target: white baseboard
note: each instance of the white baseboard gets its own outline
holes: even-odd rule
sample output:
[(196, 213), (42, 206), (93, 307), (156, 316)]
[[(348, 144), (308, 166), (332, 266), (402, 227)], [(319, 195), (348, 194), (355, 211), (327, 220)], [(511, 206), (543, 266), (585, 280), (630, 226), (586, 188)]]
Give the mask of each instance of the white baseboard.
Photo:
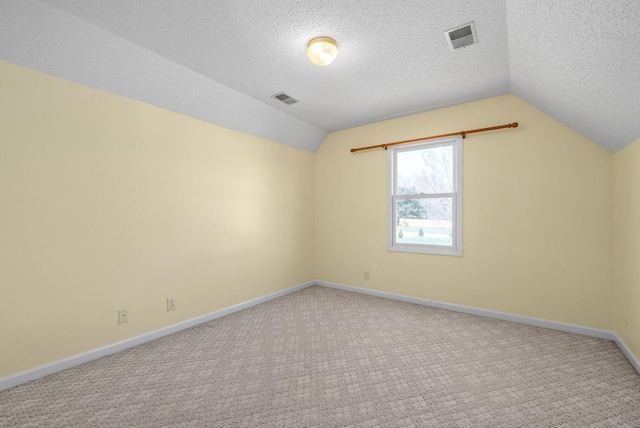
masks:
[(553, 321), (549, 321), (537, 318), (533, 318), (476, 308), (431, 300), (380, 291), (323, 281), (316, 281), (316, 285), (347, 291), (411, 303), (475, 315), (539, 327), (549, 328), (553, 330), (563, 331), (567, 333), (572, 333), (614, 341), (615, 343), (636, 370), (640, 375), (640, 360), (631, 350), (624, 341), (615, 332)]
[(187, 320), (122, 341), (41, 366), (22, 372), (0, 379), (0, 391), (68, 369), (93, 360), (122, 351), (183, 330), (224, 316), (283, 296), (314, 285), (315, 281), (301, 284), (213, 312), (208, 314)]
[(323, 281), (311, 281), (298, 285), (191, 319), (100, 348), (41, 366), (0, 379), (0, 391), (68, 369), (93, 360), (125, 350), (212, 320), (283, 296), (311, 286), (316, 285), (369, 295), (428, 306), (476, 315), (535, 326), (610, 340), (615, 342), (636, 370), (640, 375), (640, 361), (617, 334), (613, 332), (534, 318), (487, 310), (374, 290)]
[(615, 335), (613, 332), (586, 327), (534, 318), (488, 310), (431, 300), (386, 292), (339, 284), (321, 281), (316, 281), (317, 285), (349, 291), (422, 305), (459, 312), (491, 318), (514, 322), (588, 336), (610, 340), (615, 340)]
[(497, 319), (556, 330), (614, 341), (640, 375), (640, 361), (628, 347), (624, 341), (614, 332), (558, 322), (511, 314), (454, 304), (414, 297), (358, 287), (322, 281), (315, 281), (316, 285), (385, 298), (459, 312)]
[(636, 370), (640, 375), (640, 359), (637, 357), (635, 355), (621, 338), (616, 334), (614, 340), (622, 352), (627, 358), (631, 364)]
[(323, 281), (316, 281), (316, 284), (325, 287), (335, 288), (341, 290), (389, 299), (437, 308), (485, 317), (508, 321), (572, 333), (614, 341), (627, 359), (640, 375), (640, 360), (631, 350), (624, 341), (615, 332), (553, 321), (549, 321), (537, 318), (533, 318), (476, 308), (431, 300), (380, 291)]

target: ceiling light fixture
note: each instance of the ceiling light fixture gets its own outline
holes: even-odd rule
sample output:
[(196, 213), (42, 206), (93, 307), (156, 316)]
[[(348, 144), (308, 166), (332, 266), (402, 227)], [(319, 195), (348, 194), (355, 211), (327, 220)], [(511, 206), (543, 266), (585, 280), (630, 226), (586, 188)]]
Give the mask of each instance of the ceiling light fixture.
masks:
[(327, 37), (318, 37), (310, 40), (307, 50), (307, 55), (312, 63), (319, 66), (325, 66), (333, 62), (338, 52), (337, 44), (334, 39)]

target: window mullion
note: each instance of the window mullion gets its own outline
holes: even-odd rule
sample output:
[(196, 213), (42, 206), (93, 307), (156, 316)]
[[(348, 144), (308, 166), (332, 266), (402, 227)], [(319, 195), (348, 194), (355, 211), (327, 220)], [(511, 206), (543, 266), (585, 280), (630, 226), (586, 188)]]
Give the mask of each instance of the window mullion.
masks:
[(443, 193), (427, 194), (421, 193), (423, 194), (407, 195), (393, 195), (394, 198), (399, 199), (417, 199), (438, 198), (455, 198), (457, 194), (455, 193)]

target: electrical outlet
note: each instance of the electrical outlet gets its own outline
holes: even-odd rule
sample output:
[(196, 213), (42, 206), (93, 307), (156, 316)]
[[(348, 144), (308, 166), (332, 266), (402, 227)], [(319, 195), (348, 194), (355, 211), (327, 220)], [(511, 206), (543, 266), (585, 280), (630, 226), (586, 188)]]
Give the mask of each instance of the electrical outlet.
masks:
[(365, 280), (369, 280), (370, 279), (370, 275), (369, 271), (364, 271), (364, 275), (363, 276)]
[(167, 311), (171, 311), (176, 309), (176, 303), (175, 298), (167, 298)]
[(629, 317), (628, 313), (625, 313), (625, 322), (626, 330), (629, 331)]
[(121, 324), (128, 322), (128, 309), (122, 309), (118, 311), (118, 323)]

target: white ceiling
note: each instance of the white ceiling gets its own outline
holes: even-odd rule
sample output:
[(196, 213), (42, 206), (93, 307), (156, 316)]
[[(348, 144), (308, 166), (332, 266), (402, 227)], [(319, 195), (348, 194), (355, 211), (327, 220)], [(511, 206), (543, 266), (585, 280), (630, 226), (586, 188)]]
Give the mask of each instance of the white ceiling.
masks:
[[(385, 119), (508, 93), (513, 93), (613, 152), (640, 137), (640, 40), (637, 34), (640, 21), (640, 0), (420, 0), (267, 0), (46, 0), (0, 1), (0, 58), (5, 60), (293, 146), (314, 152), (329, 132)], [(306, 57), (306, 43), (317, 35), (336, 38), (340, 49), (337, 60), (326, 68), (312, 65)], [(443, 31), (474, 20), (480, 43), (451, 53)], [(269, 96), (282, 90), (300, 102), (288, 106)]]

